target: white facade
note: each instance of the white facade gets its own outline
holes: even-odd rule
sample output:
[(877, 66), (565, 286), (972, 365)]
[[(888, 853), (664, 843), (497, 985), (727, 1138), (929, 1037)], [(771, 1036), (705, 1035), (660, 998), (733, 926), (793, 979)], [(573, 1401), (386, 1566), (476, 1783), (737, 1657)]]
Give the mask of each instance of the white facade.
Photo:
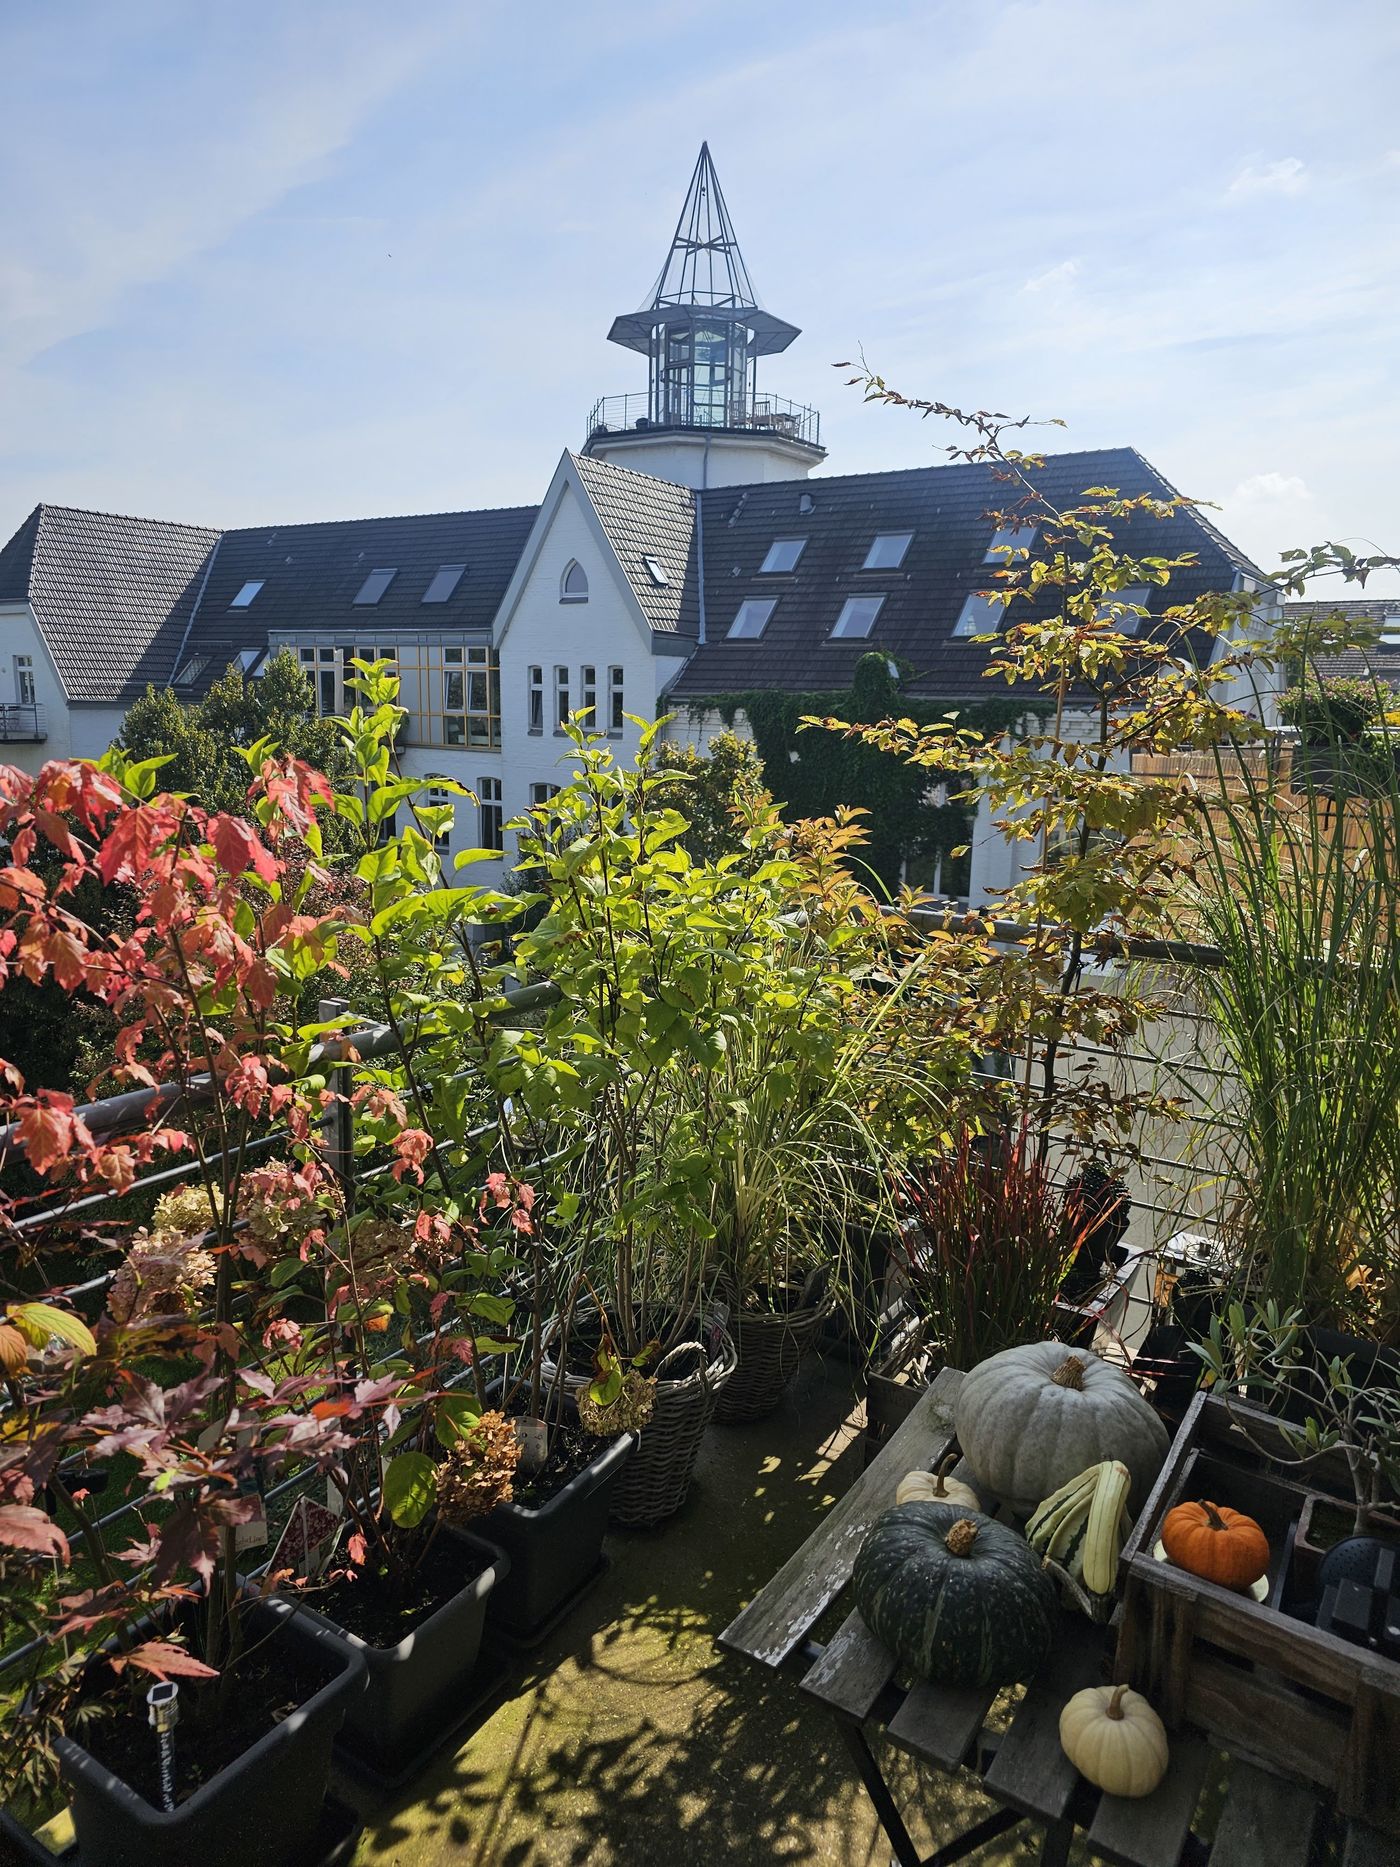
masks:
[(782, 439), (776, 434), (670, 429), (651, 434), (634, 430), (590, 438), (587, 453), (610, 464), (694, 488), (715, 488), (806, 477), (823, 456), (812, 448)]
[[(111, 734), (95, 752), (90, 752), (81, 712), (72, 711), (48, 646), (28, 603), (0, 605), (0, 761), (35, 774), (46, 760), (98, 755), (110, 741)], [(33, 723), (46, 735), (41, 742), (30, 736)]]

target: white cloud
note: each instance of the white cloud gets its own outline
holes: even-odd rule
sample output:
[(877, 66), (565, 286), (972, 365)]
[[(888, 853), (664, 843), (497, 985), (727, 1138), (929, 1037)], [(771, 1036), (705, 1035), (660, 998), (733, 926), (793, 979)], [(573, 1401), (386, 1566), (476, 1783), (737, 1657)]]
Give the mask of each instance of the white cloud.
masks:
[(1307, 186), (1306, 164), (1295, 155), (1268, 161), (1255, 157), (1246, 162), (1229, 184), (1226, 198), (1238, 198), (1271, 193), (1297, 195)]
[(1313, 497), (1306, 482), (1301, 476), (1269, 471), (1250, 476), (1237, 485), (1232, 496), (1234, 502), (1249, 504), (1270, 504), (1282, 502), (1308, 501)]
[(1057, 265), (1027, 279), (1021, 288), (1023, 292), (1032, 294), (1058, 290), (1070, 284), (1080, 273), (1080, 262), (1074, 258), (1069, 258)]

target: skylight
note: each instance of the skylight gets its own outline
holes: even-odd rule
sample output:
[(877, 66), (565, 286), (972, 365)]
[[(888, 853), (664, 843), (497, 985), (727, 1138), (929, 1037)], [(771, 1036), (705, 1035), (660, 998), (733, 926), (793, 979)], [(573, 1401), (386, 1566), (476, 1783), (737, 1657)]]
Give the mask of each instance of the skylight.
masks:
[(870, 545), (863, 567), (867, 570), (900, 568), (913, 536), (912, 532), (877, 534)]
[(1004, 606), (983, 595), (973, 591), (967, 596), (952, 633), (956, 637), (972, 637), (996, 632), (1000, 629)]
[(235, 663), (245, 675), (250, 675), (259, 668), (265, 657), (266, 651), (261, 647), (246, 649), (239, 651), (235, 658)]
[(423, 596), (422, 602), (426, 604), (437, 604), (447, 602), (453, 594), (466, 568), (465, 564), (445, 564), (438, 569)]
[(850, 597), (846, 600), (832, 630), (832, 638), (868, 638), (885, 599), (883, 595)]
[(805, 538), (781, 538), (773, 541), (760, 568), (760, 574), (789, 572), (795, 569), (807, 542)]
[(728, 639), (757, 639), (761, 636), (776, 606), (776, 599), (746, 599), (741, 604), (727, 632)]
[(208, 656), (200, 654), (190, 657), (179, 669), (173, 677), (173, 686), (189, 686), (195, 682), (208, 664)]
[(1008, 567), (1018, 561), (1011, 553), (1027, 551), (1033, 546), (1037, 529), (1032, 525), (1007, 524), (995, 530), (982, 561)]
[(643, 555), (642, 562), (653, 584), (663, 588), (669, 586), (670, 580), (666, 571), (655, 556)]
[(1131, 606), (1146, 608), (1149, 595), (1148, 586), (1131, 586), (1115, 593), (1099, 602), (1096, 613), (1096, 620), (1111, 622), (1118, 632), (1127, 635), (1135, 635), (1144, 618), (1136, 614)]
[(1389, 647), (1400, 647), (1400, 613), (1387, 613), (1382, 616), (1381, 625), (1380, 644)]
[(230, 602), (229, 608), (247, 608), (253, 601), (264, 585), (264, 580), (249, 580), (244, 583)]
[(374, 605), (379, 602), (397, 573), (396, 568), (375, 568), (369, 573), (354, 600), (355, 605)]

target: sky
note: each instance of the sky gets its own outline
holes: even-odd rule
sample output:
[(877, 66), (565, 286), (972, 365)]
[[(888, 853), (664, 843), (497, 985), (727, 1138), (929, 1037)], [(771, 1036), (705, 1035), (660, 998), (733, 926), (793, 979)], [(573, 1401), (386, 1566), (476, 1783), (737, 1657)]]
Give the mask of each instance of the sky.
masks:
[[(0, 63), (8, 78), (0, 182), (0, 539), (40, 500), (225, 526), (537, 502), (597, 396), (645, 388), (645, 360), (605, 341), (612, 317), (641, 304), (659, 270), (701, 141), (707, 137), (759, 297), (803, 332), (789, 351), (760, 365), (760, 385), (821, 410), (828, 473), (931, 465), (953, 436), (898, 411), (866, 407), (836, 363), (859, 356), (905, 394), (1064, 421), (1045, 447), (1136, 446), (1267, 570), (1283, 549), (1329, 538), (1400, 555), (1400, 4), (1387, 0), (840, 0), (399, 0), (121, 0), (3, 0)], [(1366, 594), (1400, 593), (1393, 575)]]

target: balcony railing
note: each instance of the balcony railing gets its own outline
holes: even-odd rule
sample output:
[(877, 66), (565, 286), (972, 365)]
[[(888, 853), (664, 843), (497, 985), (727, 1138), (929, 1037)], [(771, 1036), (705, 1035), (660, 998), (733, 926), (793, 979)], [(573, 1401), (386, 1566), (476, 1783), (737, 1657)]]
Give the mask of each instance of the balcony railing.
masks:
[(771, 395), (752, 395), (741, 408), (733, 405), (712, 411), (693, 408), (688, 418), (680, 413), (656, 417), (649, 393), (637, 393), (599, 398), (589, 416), (585, 445), (599, 436), (698, 429), (702, 430), (763, 434), (813, 447), (820, 448), (820, 418), (817, 410)]
[(19, 742), (42, 743), (48, 738), (43, 709), (35, 704), (9, 703), (0, 705), (0, 742), (15, 743)]

